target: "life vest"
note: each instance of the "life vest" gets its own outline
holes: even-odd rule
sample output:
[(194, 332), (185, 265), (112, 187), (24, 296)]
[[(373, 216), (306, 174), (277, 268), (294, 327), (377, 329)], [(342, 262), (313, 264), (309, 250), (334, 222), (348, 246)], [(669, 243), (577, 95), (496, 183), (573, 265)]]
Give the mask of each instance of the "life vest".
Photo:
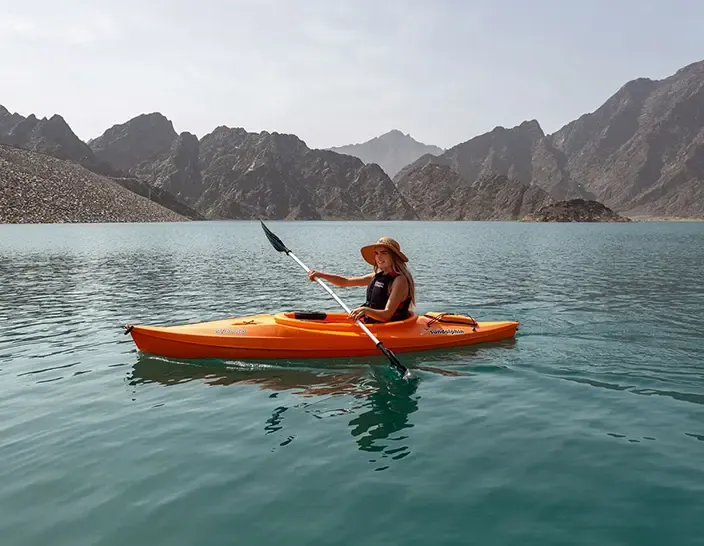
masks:
[[(390, 295), (392, 282), (400, 274), (393, 272), (387, 274), (383, 272), (378, 272), (373, 278), (368, 285), (366, 293), (366, 301), (363, 305), (373, 309), (384, 310)], [(406, 299), (401, 302), (390, 319), (388, 321), (393, 321), (404, 320), (410, 316), (410, 311), (411, 298), (410, 294)], [(380, 322), (366, 316), (365, 322)]]

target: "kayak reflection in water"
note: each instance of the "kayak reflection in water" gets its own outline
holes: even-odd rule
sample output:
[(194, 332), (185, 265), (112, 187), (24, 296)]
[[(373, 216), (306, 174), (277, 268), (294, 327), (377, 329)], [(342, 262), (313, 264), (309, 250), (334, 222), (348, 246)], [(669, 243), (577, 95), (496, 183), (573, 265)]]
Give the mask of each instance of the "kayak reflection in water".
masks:
[(373, 266), (373, 272), (359, 277), (348, 277), (314, 271), (307, 273), (311, 281), (320, 278), (340, 287), (367, 286), (366, 300), (363, 305), (352, 310), (349, 316), (355, 320), (360, 319), (367, 323), (376, 323), (403, 320), (411, 316), (411, 310), (415, 305), (415, 285), (414, 280), (406, 264), (409, 260), (402, 251), (398, 242), (388, 237), (382, 237), (374, 243), (360, 248), (363, 259)]

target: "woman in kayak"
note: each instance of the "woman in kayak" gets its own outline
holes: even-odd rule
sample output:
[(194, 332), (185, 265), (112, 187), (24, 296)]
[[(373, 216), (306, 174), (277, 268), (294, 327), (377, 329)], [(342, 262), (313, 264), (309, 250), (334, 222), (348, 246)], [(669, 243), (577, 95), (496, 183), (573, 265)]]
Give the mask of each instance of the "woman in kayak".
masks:
[(411, 308), (415, 305), (415, 285), (414, 280), (406, 265), (408, 259), (401, 250), (398, 242), (388, 237), (381, 237), (377, 242), (361, 248), (362, 258), (375, 268), (372, 273), (359, 277), (347, 277), (314, 271), (310, 271), (308, 275), (311, 281), (320, 278), (340, 287), (367, 286), (366, 300), (363, 305), (352, 310), (350, 316), (353, 320), (361, 319), (368, 323), (398, 321), (409, 317)]

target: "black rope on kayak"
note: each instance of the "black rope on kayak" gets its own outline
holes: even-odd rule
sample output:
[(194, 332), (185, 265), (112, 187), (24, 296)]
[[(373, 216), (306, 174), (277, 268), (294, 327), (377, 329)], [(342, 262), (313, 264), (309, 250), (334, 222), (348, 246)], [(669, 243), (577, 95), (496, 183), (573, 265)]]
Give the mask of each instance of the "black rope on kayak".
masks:
[(126, 335), (130, 333), (134, 327), (133, 325), (126, 325), (122, 327), (126, 330), (125, 331), (122, 335)]
[(440, 321), (443, 316), (447, 314), (448, 313), (441, 313), (435, 316), (427, 315), (428, 314), (424, 315), (426, 317), (430, 319), (428, 323), (428, 327), (436, 322)]
[[(474, 318), (469, 315), (460, 315), (452, 313), (443, 312), (435, 316), (427, 315), (423, 315), (429, 318), (428, 326), (430, 326), (436, 322), (439, 322), (453, 324), (461, 324), (473, 326), (472, 331), (476, 331), (477, 322)], [(457, 316), (467, 317), (472, 322), (467, 322), (463, 321), (455, 320), (445, 318), (447, 314), (451, 314)]]

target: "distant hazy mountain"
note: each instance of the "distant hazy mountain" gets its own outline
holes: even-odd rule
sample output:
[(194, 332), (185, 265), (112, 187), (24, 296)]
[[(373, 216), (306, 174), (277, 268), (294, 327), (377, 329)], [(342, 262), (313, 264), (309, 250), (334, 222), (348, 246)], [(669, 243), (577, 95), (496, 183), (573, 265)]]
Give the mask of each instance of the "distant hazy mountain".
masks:
[(438, 155), (444, 151), (436, 146), (423, 144), (415, 140), (409, 135), (397, 130), (392, 131), (363, 143), (329, 148), (332, 151), (357, 157), (367, 164), (374, 163), (379, 164), (389, 177), (393, 178), (399, 170), (425, 154)]

